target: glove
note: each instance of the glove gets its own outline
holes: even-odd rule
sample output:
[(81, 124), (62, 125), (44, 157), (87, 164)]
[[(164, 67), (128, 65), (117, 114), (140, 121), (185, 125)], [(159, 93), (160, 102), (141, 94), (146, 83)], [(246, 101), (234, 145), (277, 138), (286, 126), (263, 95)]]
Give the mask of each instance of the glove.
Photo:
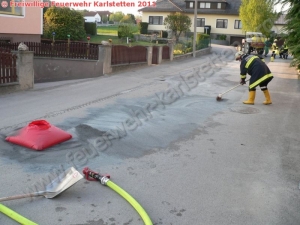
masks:
[(246, 84), (245, 78), (242, 78), (240, 82), (241, 86), (242, 85)]

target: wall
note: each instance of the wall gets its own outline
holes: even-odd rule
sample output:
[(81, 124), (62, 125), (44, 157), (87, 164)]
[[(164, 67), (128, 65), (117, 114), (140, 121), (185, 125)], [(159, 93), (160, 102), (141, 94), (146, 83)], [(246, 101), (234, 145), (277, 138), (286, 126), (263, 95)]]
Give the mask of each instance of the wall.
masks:
[[(23, 7), (23, 16), (18, 16), (6, 14), (0, 12), (0, 37), (7, 37), (11, 38), (11, 41), (16, 42), (22, 41), (25, 42), (33, 41), (36, 42), (40, 42), (40, 37), (43, 32), (42, 11), (41, 7)], [(26, 0), (27, 3), (30, 0)]]
[(104, 74), (111, 72), (111, 68), (107, 68), (107, 64), (111, 65), (111, 57), (109, 49), (111, 49), (111, 46), (107, 46), (99, 45), (99, 51), (98, 60), (72, 59), (55, 58), (35, 57), (34, 60), (34, 68), (35, 74), (34, 81), (35, 83), (48, 82), (67, 80), (78, 79), (92, 78), (101, 76)]
[(10, 40), (12, 42), (41, 42), (41, 35), (39, 34), (7, 34), (1, 34), (0, 32), (0, 39), (5, 40)]
[[(0, 30), (0, 34), (6, 34), (4, 33), (13, 34), (37, 34), (41, 35), (43, 31), (42, 22), (42, 9), (39, 7), (24, 7), (24, 15), (22, 16), (16, 16), (4, 14), (0, 13), (0, 23), (1, 25)], [(27, 3), (30, 0), (26, 0)]]
[(95, 60), (84, 60), (68, 59), (52, 58), (48, 58), (34, 57), (34, 68), (35, 74), (34, 81), (35, 83), (48, 82), (67, 80), (77, 79), (81, 79), (97, 77), (103, 75), (103, 63), (99, 61)]
[[(211, 26), (211, 33), (214, 34), (226, 34), (227, 36), (227, 41), (230, 41), (230, 36), (243, 36), (244, 34), (241, 29), (234, 29), (235, 20), (239, 20), (239, 16), (237, 15), (219, 15), (203, 14), (199, 15), (198, 13), (197, 18), (205, 18), (205, 25), (207, 25)], [(149, 22), (149, 16), (163, 16), (163, 19), (165, 19), (169, 13), (161, 12), (143, 12), (142, 21), (145, 22)], [(216, 28), (216, 20), (218, 19), (228, 19), (228, 24), (227, 28)], [(152, 25), (148, 24), (148, 30), (166, 30), (165, 26), (163, 25)], [(188, 15), (192, 22), (191, 28), (190, 28), (192, 32), (194, 29), (194, 14), (190, 14)], [(200, 33), (204, 33), (204, 27), (197, 27), (196, 30)]]
[(284, 25), (280, 24), (274, 24), (271, 30), (278, 34), (285, 33), (285, 34), (288, 32), (283, 29), (284, 27)]
[[(220, 34), (224, 34), (236, 36), (234, 35), (243, 35), (242, 29), (234, 29), (235, 20), (239, 20), (239, 16), (237, 15), (209, 15), (201, 14), (203, 15), (198, 15), (198, 18), (205, 18), (205, 25), (207, 25), (211, 26), (211, 33)], [(216, 20), (218, 19), (228, 19), (228, 24), (227, 28), (216, 28)], [(203, 26), (202, 28), (201, 26), (201, 32), (205, 31), (204, 30)], [(197, 28), (197, 32), (199, 29), (200, 28)], [(194, 26), (193, 24), (192, 27)]]
[(97, 14), (94, 16), (88, 16), (84, 17), (86, 23), (87, 22), (96, 22), (94, 21), (98, 22), (101, 22), (101, 17)]
[[(142, 19), (143, 22), (145, 22), (149, 23), (149, 16), (163, 16), (163, 22), (164, 20), (167, 16), (168, 14), (169, 16), (169, 13), (159, 12), (143, 12)], [(153, 25), (149, 24), (148, 26), (148, 30), (156, 30), (160, 31), (163, 30), (167, 30), (165, 26), (166, 25)]]

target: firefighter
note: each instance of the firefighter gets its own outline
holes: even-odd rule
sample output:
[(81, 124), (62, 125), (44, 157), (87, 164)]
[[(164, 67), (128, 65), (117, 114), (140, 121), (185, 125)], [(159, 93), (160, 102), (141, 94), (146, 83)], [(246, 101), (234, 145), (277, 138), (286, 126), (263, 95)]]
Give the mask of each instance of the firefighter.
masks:
[(271, 47), (271, 41), (270, 43), (269, 38), (267, 38), (267, 39), (264, 44), (265, 44), (264, 50), (265, 50), (264, 55), (266, 58), (269, 52), (269, 47)]
[(277, 39), (274, 39), (274, 41), (271, 47), (272, 51), (272, 53), (271, 58), (272, 56), (275, 60), (278, 49), (277, 43)]
[(240, 51), (235, 54), (235, 57), (236, 61), (240, 61), (241, 62), (240, 67), (241, 79), (240, 84), (242, 84), (243, 85), (247, 83), (245, 81), (247, 73), (251, 76), (249, 84), (249, 95), (248, 100), (247, 100), (242, 103), (247, 104), (254, 105), (255, 98), (256, 92), (256, 87), (259, 86), (263, 92), (265, 97), (265, 101), (262, 103), (266, 105), (272, 104), (271, 98), (267, 87), (268, 83), (273, 79), (273, 75), (272, 75), (270, 70), (268, 67), (258, 56), (246, 54), (244, 52)]
[(288, 55), (288, 47), (286, 43), (286, 41), (284, 41), (284, 43), (282, 47), (282, 51), (280, 51), (280, 58), (282, 58), (287, 59)]

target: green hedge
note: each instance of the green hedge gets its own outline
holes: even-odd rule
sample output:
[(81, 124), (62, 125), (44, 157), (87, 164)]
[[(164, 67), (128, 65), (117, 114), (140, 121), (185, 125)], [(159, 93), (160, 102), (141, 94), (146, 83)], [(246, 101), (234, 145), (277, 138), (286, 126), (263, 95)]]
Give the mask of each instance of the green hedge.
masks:
[(94, 23), (92, 22), (85, 22), (84, 26), (85, 28), (86, 33), (90, 35), (97, 35), (97, 27), (95, 21)]
[(140, 22), (140, 34), (148, 34), (148, 24), (150, 23), (144, 22)]
[(162, 38), (168, 38), (168, 32), (166, 31), (162, 31)]

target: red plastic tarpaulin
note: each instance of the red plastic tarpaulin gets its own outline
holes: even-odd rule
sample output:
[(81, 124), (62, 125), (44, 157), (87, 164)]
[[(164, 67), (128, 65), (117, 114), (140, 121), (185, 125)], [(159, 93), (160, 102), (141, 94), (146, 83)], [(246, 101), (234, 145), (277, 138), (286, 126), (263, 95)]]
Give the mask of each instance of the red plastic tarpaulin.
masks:
[(5, 140), (9, 142), (29, 148), (36, 150), (43, 150), (50, 147), (60, 143), (68, 140), (72, 138), (72, 135), (52, 125), (45, 120), (37, 120), (30, 123), (25, 127), (20, 130), (17, 135), (13, 136), (8, 136)]

